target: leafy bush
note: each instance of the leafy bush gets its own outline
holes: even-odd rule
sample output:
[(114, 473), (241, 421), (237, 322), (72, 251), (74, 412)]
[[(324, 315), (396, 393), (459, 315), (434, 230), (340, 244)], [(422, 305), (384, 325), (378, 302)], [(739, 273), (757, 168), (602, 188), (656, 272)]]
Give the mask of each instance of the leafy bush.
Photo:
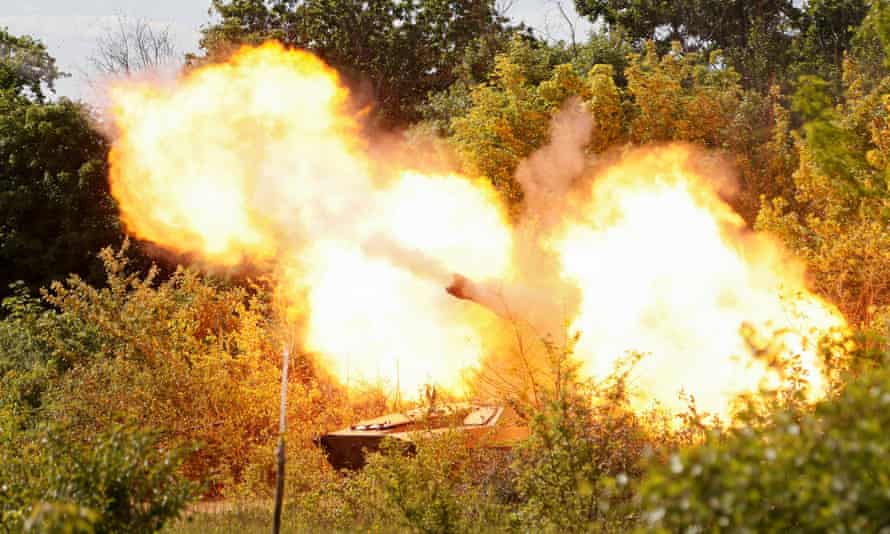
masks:
[[(588, 402), (561, 400), (552, 403), (534, 418), (531, 437), (519, 447), (514, 465), (515, 483), (519, 501), (515, 516), (516, 522), (529, 530), (541, 532), (579, 532), (605, 527), (614, 515), (614, 507), (627, 497), (627, 491), (616, 483), (615, 475), (624, 483), (632, 475), (639, 457), (639, 437), (626, 434), (628, 422), (612, 416), (596, 421)], [(613, 432), (596, 433), (596, 424), (606, 424)]]
[[(48, 420), (57, 421), (71, 442), (111, 429), (116, 424), (138, 423), (142, 427), (162, 429), (161, 444), (196, 443), (202, 446), (183, 466), (190, 477), (197, 480), (214, 479), (209, 491), (217, 492), (239, 480), (260, 449), (271, 447), (275, 437), (283, 328), (266, 289), (260, 286), (239, 287), (181, 268), (161, 282), (154, 268), (144, 275), (130, 269), (125, 248), (117, 252), (107, 249), (100, 254), (107, 274), (106, 287), (96, 287), (73, 275), (65, 284), (55, 283), (43, 297), (49, 308), (21, 292), (5, 301), (6, 318), (0, 324), (0, 413), (8, 412), (23, 429)], [(318, 375), (310, 358), (301, 355), (293, 360), (289, 426), (299, 431), (294, 440), (306, 447), (319, 427), (342, 423), (346, 402), (340, 387)]]
[[(0, 296), (8, 295), (7, 285), (23, 279), (33, 291), (75, 271), (90, 280), (101, 280), (101, 266), (94, 256), (96, 250), (120, 239), (121, 233), (107, 179), (108, 142), (94, 126), (87, 106), (66, 99), (50, 102), (40, 98), (33, 100), (25, 95), (56, 79), (58, 75), (53, 62), (39, 42), (21, 38), (27, 44), (21, 51), (4, 29), (0, 28), (0, 159), (3, 163), (0, 175)], [(49, 78), (24, 81), (25, 86), (5, 78), (9, 74), (27, 73), (29, 69), (9, 63), (9, 56), (37, 57), (45, 55)]]
[(880, 369), (849, 385), (839, 398), (822, 402), (812, 414), (783, 413), (776, 416), (772, 425), (761, 427), (742, 427), (723, 437), (715, 434), (703, 445), (672, 456), (666, 464), (655, 469), (643, 484), (642, 500), (649, 526), (656, 531), (701, 530), (827, 532), (876, 532), (890, 525), (890, 465), (886, 461), (890, 446), (886, 430), (890, 424), (890, 369)]
[(177, 517), (196, 492), (197, 486), (180, 476), (180, 468), (188, 451), (184, 449), (160, 450), (158, 433), (118, 427), (105, 434), (87, 439), (85, 446), (60, 440), (53, 432), (46, 432), (40, 440), (28, 440), (22, 449), (9, 449), (10, 441), (3, 442), (0, 470), (0, 497), (1, 525), (9, 532), (24, 530), (30, 532), (151, 532), (159, 530), (167, 521)]
[(533, 412), (530, 437), (517, 447), (511, 469), (516, 498), (513, 522), (528, 531), (564, 532), (609, 531), (624, 532), (633, 526), (638, 515), (633, 507), (634, 483), (641, 476), (646, 462), (653, 458), (663, 458), (670, 451), (697, 439), (699, 419), (693, 404), (680, 425), (672, 425), (668, 416), (655, 408), (644, 410), (631, 407), (630, 374), (640, 355), (632, 355), (621, 361), (608, 379), (599, 383), (578, 382), (573, 376), (571, 361), (562, 363), (567, 366), (565, 382), (542, 408)]
[(3, 408), (12, 409), (23, 415), (31, 415), (42, 405), (43, 395), (58, 371), (60, 366), (50, 356), (51, 350), (44, 336), (39, 334), (52, 328), (54, 316), (40, 304), (39, 300), (29, 295), (26, 286), (19, 284), (13, 287), (13, 295), (3, 299), (0, 313), (6, 316), (0, 323), (0, 412)]
[(367, 464), (363, 470), (344, 474), (308, 491), (292, 496), (288, 512), (295, 522), (308, 530), (447, 533), (506, 528), (507, 516), (503, 507), (495, 498), (493, 486), (478, 483), (492, 463), (486, 452), (470, 451), (459, 432), (447, 432), (430, 436), (417, 435), (415, 454), (406, 454), (407, 443), (392, 439), (384, 441), (379, 452), (369, 455)]

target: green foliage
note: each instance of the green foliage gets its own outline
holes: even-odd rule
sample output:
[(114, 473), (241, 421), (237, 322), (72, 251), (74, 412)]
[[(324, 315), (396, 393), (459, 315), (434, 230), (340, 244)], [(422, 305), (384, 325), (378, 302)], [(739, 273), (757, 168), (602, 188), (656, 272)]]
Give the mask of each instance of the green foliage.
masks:
[(858, 28), (865, 18), (871, 2), (863, 0), (815, 0), (807, 3), (801, 21), (801, 33), (795, 40), (794, 45), (795, 64), (792, 69), (795, 73), (817, 75), (825, 79), (840, 81), (842, 77), (842, 67), (845, 56), (850, 49)]
[(808, 144), (812, 149), (813, 155), (817, 158), (816, 163), (826, 172), (831, 173), (855, 185), (853, 178), (855, 173), (862, 170), (866, 165), (864, 153), (851, 150), (856, 141), (851, 132), (843, 128), (840, 116), (833, 104), (833, 100), (827, 89), (828, 83), (817, 77), (805, 76), (800, 78), (792, 109), (801, 114), (806, 122), (803, 129)]
[[(451, 108), (458, 112), (450, 115), (453, 144), (471, 171), (488, 178), (515, 210), (522, 199), (522, 192), (513, 177), (518, 164), (547, 141), (552, 117), (569, 98), (577, 96), (584, 98), (590, 97), (590, 83), (583, 77), (590, 61), (614, 61), (620, 65), (623, 61), (610, 53), (621, 49), (602, 46), (602, 40), (594, 40), (589, 48), (583, 46), (573, 60), (563, 49), (545, 46), (516, 37), (503, 52), (497, 55), (488, 80), (462, 93), (470, 101)], [(618, 89), (612, 79), (602, 81), (598, 78), (596, 88), (605, 93), (598, 102), (597, 111), (615, 114), (618, 106)], [(600, 144), (609, 144), (618, 136), (613, 126), (605, 126), (604, 133), (598, 137)], [(595, 71), (600, 78), (608, 64)]]
[(581, 14), (595, 20), (601, 17), (609, 25), (623, 28), (628, 31), (631, 38), (641, 40), (651, 39), (661, 33), (661, 40), (666, 43), (676, 40), (688, 41), (695, 40), (699, 46), (713, 43), (720, 47), (743, 45), (753, 25), (760, 19), (768, 19), (781, 30), (780, 22), (798, 19), (801, 10), (790, 1), (768, 2), (746, 2), (738, 1), (722, 2), (710, 0), (690, 0), (668, 3), (651, 0), (576, 0), (576, 6)]
[(490, 529), (494, 526), (491, 522), (499, 516), (497, 508), (484, 493), (487, 488), (469, 485), (474, 471), (470, 465), (473, 459), (459, 434), (450, 435), (446, 434), (421, 441), (416, 447), (417, 453), (415, 457), (405, 456), (404, 444), (394, 441), (386, 442), (380, 455), (372, 457), (362, 476), (375, 489), (381, 492), (382, 502), (392, 511), (386, 516), (397, 519), (407, 529), (417, 532), (465, 532), (473, 529), (475, 525), (484, 525)]
[[(60, 310), (60, 335), (53, 337), (54, 353), (73, 367), (53, 391), (47, 413), (85, 435), (114, 421), (137, 420), (154, 428), (167, 428), (171, 437), (201, 444), (200, 450), (191, 458), (187, 468), (195, 478), (215, 477), (217, 484), (238, 476), (257, 445), (271, 443), (274, 437), (279, 371), (280, 340), (276, 324), (268, 322), (268, 297), (257, 287), (252, 293), (241, 287), (228, 287), (187, 270), (179, 270), (166, 281), (155, 285), (156, 270), (143, 277), (126, 271), (126, 258), (106, 250), (103, 255), (108, 274), (107, 287), (99, 290), (73, 277), (66, 286), (57, 283), (46, 299)], [(312, 400), (323, 397), (308, 361), (293, 361), (292, 424), (326, 416), (325, 406)]]
[(507, 52), (496, 57), (494, 69), (489, 82), (475, 87), (470, 96), (473, 105), (466, 114), (453, 119), (454, 140), (459, 152), (475, 172), (488, 178), (510, 203), (517, 204), (521, 199), (521, 190), (512, 177), (519, 162), (544, 143), (548, 132), (549, 117), (547, 102), (539, 96), (536, 85), (545, 79), (550, 67), (547, 50), (534, 47), (519, 39), (514, 39)]
[(95, 532), (96, 523), (100, 520), (98, 514), (92, 510), (75, 504), (65, 503), (41, 503), (35, 506), (31, 515), (24, 525), (24, 533), (35, 532), (50, 534), (91, 534)]
[(87, 437), (82, 444), (62, 440), (52, 429), (33, 434), (43, 438), (24, 442), (24, 449), (14, 450), (6, 442), (0, 451), (2, 455), (0, 498), (1, 526), (12, 532), (22, 529), (27, 532), (71, 532), (96, 533), (157, 531), (168, 521), (177, 517), (195, 494), (197, 487), (180, 476), (179, 469), (187, 451), (181, 448), (167, 451), (159, 449), (159, 434), (128, 428), (114, 428), (107, 433)]
[[(518, 448), (513, 469), (516, 474), (515, 486), (520, 501), (516, 511), (516, 521), (532, 531), (543, 532), (585, 532), (594, 529), (618, 529), (616, 509), (629, 494), (612, 476), (625, 483), (636, 468), (635, 464), (640, 454), (640, 436), (628, 435), (625, 425), (633, 416), (628, 412), (617, 418), (617, 413), (600, 415), (605, 417), (597, 418), (592, 414), (588, 403), (579, 400), (571, 401), (565, 399), (551, 403), (533, 419), (531, 437)], [(616, 412), (627, 407), (613, 407)]]
[[(145, 276), (131, 271), (124, 251), (104, 250), (101, 256), (106, 268), (106, 286), (98, 288), (74, 276), (43, 294), (48, 308), (21, 288), (3, 302), (6, 318), (0, 322), (0, 418), (0, 480), (9, 481), (2, 508), (14, 531), (28, 522), (34, 532), (92, 532), (156, 530), (165, 519), (175, 516), (193, 486), (182, 483), (180, 475), (204, 482), (205, 493), (231, 492), (252, 479), (252, 495), (261, 494), (271, 483), (266, 457), (271, 458), (277, 408), (282, 327), (269, 318), (281, 315), (268, 305), (268, 296), (262, 287), (231, 287), (182, 268), (160, 283), (155, 268)], [(329, 428), (355, 416), (346, 412), (341, 389), (318, 377), (309, 359), (293, 360), (289, 419), (292, 469), (289, 491), (304, 491), (331, 475), (320, 452), (306, 447), (318, 428)], [(161, 430), (147, 433), (117, 430), (119, 422)], [(198, 444), (187, 456), (178, 451), (181, 444)], [(152, 456), (158, 449), (172, 452)], [(51, 432), (43, 429), (52, 420)]]
[(0, 27), (0, 96), (6, 97), (23, 96), (28, 96), (39, 102), (43, 102), (45, 98), (44, 86), (53, 92), (55, 80), (66, 75), (57, 69), (54, 58), (50, 56), (43, 43), (29, 36), (15, 36), (9, 33), (7, 29)]
[(598, 65), (608, 65), (613, 68), (616, 78), (616, 83), (622, 87), (627, 84), (624, 75), (624, 71), (629, 62), (629, 57), (635, 50), (621, 32), (612, 32), (610, 33), (594, 33), (589, 36), (586, 42), (579, 43), (573, 50), (566, 50), (567, 59), (560, 59), (560, 62), (571, 62), (577, 72), (586, 73)]
[(663, 53), (672, 41), (679, 41), (685, 50), (708, 52), (719, 49), (724, 51), (726, 60), (740, 73), (745, 86), (764, 90), (773, 84), (793, 80), (800, 74), (820, 75), (839, 82), (844, 55), (850, 48), (857, 29), (864, 19), (871, 3), (864, 0), (819, 0), (807, 2), (781, 1), (777, 2), (733, 0), (686, 0), (678, 2), (664, 2), (649, 0), (575, 0), (578, 11), (594, 20), (601, 18), (611, 28), (624, 31), (637, 43), (653, 38)]
[[(268, 318), (275, 317), (263, 288), (230, 287), (182, 268), (160, 283), (155, 269), (144, 276), (128, 270), (126, 255), (106, 250), (101, 255), (107, 271), (106, 287), (98, 288), (74, 276), (65, 284), (55, 283), (44, 299), (54, 308), (48, 311), (24, 294), (6, 300), (7, 318), (0, 323), (0, 346), (6, 349), (0, 357), (0, 411), (23, 429), (36, 427), (41, 421), (51, 420), (61, 424), (70, 442), (105, 431), (120, 423), (138, 422), (141, 426), (164, 430), (160, 440), (165, 447), (194, 442), (201, 446), (184, 464), (185, 473), (194, 479), (209, 480), (212, 493), (240, 480), (259, 450), (274, 443), (282, 327)], [(292, 438), (305, 446), (318, 426), (343, 420), (340, 388), (317, 377), (310, 360), (298, 357), (293, 363), (289, 424), (298, 431)]]
[(633, 501), (635, 481), (639, 479), (648, 460), (662, 457), (682, 444), (689, 444), (697, 437), (699, 420), (693, 409), (680, 424), (672, 427), (664, 414), (655, 409), (642, 409), (630, 406), (633, 394), (629, 376), (641, 355), (632, 355), (621, 360), (609, 378), (597, 384), (579, 381), (570, 352), (560, 356), (561, 378), (557, 387), (549, 392), (542, 407), (532, 412), (530, 437), (516, 448), (510, 468), (510, 484), (515, 495), (511, 516), (514, 526), (520, 526), (523, 531), (548, 532), (626, 532), (634, 526), (638, 516)]
[(867, 66), (865, 70), (869, 71), (874, 78), (884, 72), (885, 67), (890, 66), (890, 4), (883, 0), (873, 1), (862, 23), (856, 30), (852, 41), (851, 54), (859, 62), (863, 63)]
[(420, 2), (383, 0), (309, 0), (304, 2), (247, 0), (214, 0), (212, 9), (220, 16), (219, 21), (205, 29), (201, 45), (211, 56), (224, 54), (234, 45), (277, 39), (288, 45), (309, 49), (354, 80), (366, 79), (384, 122), (400, 124), (418, 117), (418, 108), (428, 93), (446, 90), (458, 78), (469, 48), (479, 48), (480, 39), (490, 40), (512, 31), (497, 13), (493, 0), (424, 0)]
[(418, 107), (418, 112), (422, 118), (433, 126), (436, 134), (443, 136), (449, 136), (453, 134), (451, 123), (454, 118), (465, 115), (472, 105), (471, 96), (472, 88), (486, 80), (493, 67), (496, 54), (503, 52), (508, 41), (496, 35), (482, 35), (465, 47), (462, 60), (454, 69), (455, 80), (444, 89), (431, 91)]
[(0, 397), (0, 405), (13, 408), (17, 414), (30, 417), (41, 407), (44, 393), (59, 370), (58, 363), (47, 357), (50, 348), (44, 337), (38, 334), (53, 325), (53, 316), (40, 304), (39, 300), (28, 295), (27, 289), (21, 285), (17, 285), (13, 296), (2, 299), (2, 312), (6, 317), (0, 324)]
[(50, 103), (36, 102), (14, 92), (2, 91), (0, 97), (0, 227), (0, 295), (5, 295), (7, 286), (17, 280), (23, 280), (34, 290), (75, 271), (92, 280), (100, 279), (101, 265), (95, 261), (95, 251), (121, 238), (115, 206), (108, 189), (106, 160), (108, 143), (93, 127), (87, 111), (82, 105), (66, 100)]
[(600, 63), (581, 71), (575, 63), (554, 64), (563, 55), (551, 48), (535, 46), (516, 38), (506, 51), (496, 56), (494, 69), (488, 82), (475, 86), (469, 93), (470, 107), (452, 119), (453, 143), (471, 171), (489, 178), (514, 209), (522, 202), (522, 192), (513, 178), (519, 163), (547, 142), (553, 117), (570, 98), (579, 98), (593, 115), (596, 122), (588, 149), (598, 154), (624, 142), (643, 143), (667, 141), (697, 142), (715, 148), (736, 148), (740, 144), (735, 133), (740, 126), (739, 114), (743, 101), (738, 76), (732, 68), (717, 68), (721, 58), (717, 53), (706, 59), (695, 53), (683, 54), (678, 48), (667, 54), (659, 54), (654, 43), (648, 43), (645, 53), (627, 55), (627, 67), (619, 74), (612, 63)]
[(765, 203), (758, 214), (757, 227), (780, 235), (791, 249), (806, 260), (817, 289), (840, 307), (855, 324), (867, 325), (874, 316), (890, 305), (890, 243), (887, 239), (890, 220), (890, 147), (887, 143), (887, 89), (890, 77), (875, 83), (868, 83), (856, 62), (851, 60), (846, 64), (844, 96), (837, 106), (828, 89), (828, 83), (817, 78), (805, 77), (800, 80), (793, 107), (806, 121), (796, 143), (800, 163), (793, 177), (794, 191)]
[(696, 142), (721, 149), (732, 135), (728, 131), (740, 102), (740, 90), (736, 73), (731, 69), (714, 68), (721, 58), (715, 54), (706, 61), (697, 54), (683, 54), (677, 44), (670, 53), (659, 56), (654, 43), (649, 42), (644, 54), (632, 56), (631, 63), (626, 72), (628, 80), (628, 91), (634, 98), (633, 117), (630, 127), (630, 138), (637, 143), (672, 140)]
[(486, 483), (496, 470), (504, 471), (507, 467), (502, 454), (469, 449), (461, 433), (447, 430), (428, 434), (418, 431), (413, 446), (399, 440), (384, 440), (379, 451), (369, 455), (367, 465), (359, 472), (345, 472), (289, 494), (290, 503), (285, 511), (300, 531), (322, 531), (425, 532), (432, 533), (465, 532), (470, 530), (501, 531), (508, 526), (506, 508), (497, 500), (496, 485)]
[(691, 0), (664, 2), (653, 0), (576, 0), (577, 11), (593, 20), (602, 19), (609, 27), (625, 31), (636, 43), (655, 39), (664, 53), (672, 41), (679, 41), (686, 50), (701, 50), (706, 52), (718, 49), (725, 51), (748, 85), (764, 87), (772, 73), (778, 72), (789, 60), (787, 49), (791, 39), (788, 30), (797, 27), (803, 11), (793, 1)]
[(622, 95), (615, 81), (615, 72), (611, 64), (599, 64), (592, 68), (589, 75), (590, 91), (589, 107), (591, 114), (597, 119), (589, 149), (595, 153), (601, 153), (619, 142), (625, 136), (624, 111)]
[(473, 108), (473, 94), (480, 84), (497, 84), (497, 62), (507, 60), (520, 66), (528, 84), (536, 85), (549, 79), (557, 67), (567, 74), (569, 67), (576, 74), (582, 75), (599, 65), (610, 67), (618, 85), (625, 85), (624, 72), (632, 48), (621, 36), (613, 34), (592, 34), (587, 42), (575, 44), (571, 49), (562, 44), (552, 45), (531, 39), (522, 33), (510, 39), (480, 38), (477, 45), (466, 47), (464, 63), (458, 68), (459, 78), (443, 91), (431, 93), (421, 108), (422, 118), (433, 123), (437, 132), (441, 135), (453, 136), (455, 132), (453, 126), (455, 121), (467, 115)]
[(840, 398), (821, 403), (813, 414), (798, 416), (791, 413), (777, 416), (771, 425), (764, 427), (744, 427), (725, 437), (713, 436), (704, 444), (671, 457), (667, 464), (656, 468), (642, 486), (643, 503), (650, 526), (654, 531), (667, 532), (691, 528), (699, 530), (829, 532), (878, 531), (890, 522), (887, 494), (890, 489), (890, 471), (883, 460), (890, 446), (885, 430), (890, 421), (890, 373), (882, 370), (850, 384)]

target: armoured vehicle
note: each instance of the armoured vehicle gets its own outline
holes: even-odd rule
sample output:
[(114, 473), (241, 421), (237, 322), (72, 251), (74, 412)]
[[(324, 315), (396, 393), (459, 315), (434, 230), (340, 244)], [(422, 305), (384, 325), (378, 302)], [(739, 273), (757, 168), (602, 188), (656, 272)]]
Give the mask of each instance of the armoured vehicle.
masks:
[(468, 446), (475, 448), (511, 448), (529, 435), (529, 428), (512, 408), (505, 406), (464, 403), (440, 405), (434, 408), (419, 408), (385, 415), (356, 423), (347, 428), (322, 435), (318, 440), (332, 466), (337, 469), (359, 469), (365, 465), (365, 455), (378, 450), (382, 441), (388, 438), (400, 440), (409, 443), (409, 452), (418, 436), (432, 435), (453, 430), (466, 437)]

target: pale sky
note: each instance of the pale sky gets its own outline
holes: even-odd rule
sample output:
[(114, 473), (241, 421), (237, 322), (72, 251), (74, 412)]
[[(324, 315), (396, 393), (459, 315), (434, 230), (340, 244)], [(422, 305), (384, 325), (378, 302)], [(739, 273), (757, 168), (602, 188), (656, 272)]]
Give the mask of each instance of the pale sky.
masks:
[[(168, 27), (181, 54), (197, 50), (200, 28), (211, 19), (208, 12), (211, 0), (0, 0), (0, 27), (7, 27), (13, 35), (27, 34), (41, 39), (56, 59), (60, 68), (72, 76), (57, 82), (57, 93), (62, 96), (90, 99), (91, 93), (86, 79), (89, 72), (88, 58), (95, 48), (97, 40), (120, 16), (143, 19), (157, 27)], [(509, 13), (515, 20), (520, 20), (533, 27), (543, 37), (567, 39), (570, 32), (554, 4), (555, 0), (515, 0)], [(574, 10), (574, 0), (562, 0), (562, 4), (570, 13), (576, 23), (576, 34), (580, 40), (592, 28), (587, 21), (578, 17)]]

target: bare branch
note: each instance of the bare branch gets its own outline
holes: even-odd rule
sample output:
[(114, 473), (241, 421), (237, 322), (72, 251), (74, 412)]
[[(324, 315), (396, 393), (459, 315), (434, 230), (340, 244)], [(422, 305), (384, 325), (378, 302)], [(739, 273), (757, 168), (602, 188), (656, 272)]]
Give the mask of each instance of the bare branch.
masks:
[(562, 0), (547, 0), (551, 5), (555, 6), (569, 31), (572, 53), (573, 57), (577, 56), (576, 21), (572, 19), (569, 15), (563, 4)]
[(131, 20), (123, 16), (117, 16), (116, 27), (110, 28), (99, 38), (90, 62), (99, 75), (128, 76), (138, 72), (176, 64), (179, 60), (169, 26), (157, 29), (148, 21), (144, 19)]
[(504, 17), (508, 17), (510, 12), (514, 6), (517, 0), (496, 0), (495, 5), (495, 12), (500, 16)]

